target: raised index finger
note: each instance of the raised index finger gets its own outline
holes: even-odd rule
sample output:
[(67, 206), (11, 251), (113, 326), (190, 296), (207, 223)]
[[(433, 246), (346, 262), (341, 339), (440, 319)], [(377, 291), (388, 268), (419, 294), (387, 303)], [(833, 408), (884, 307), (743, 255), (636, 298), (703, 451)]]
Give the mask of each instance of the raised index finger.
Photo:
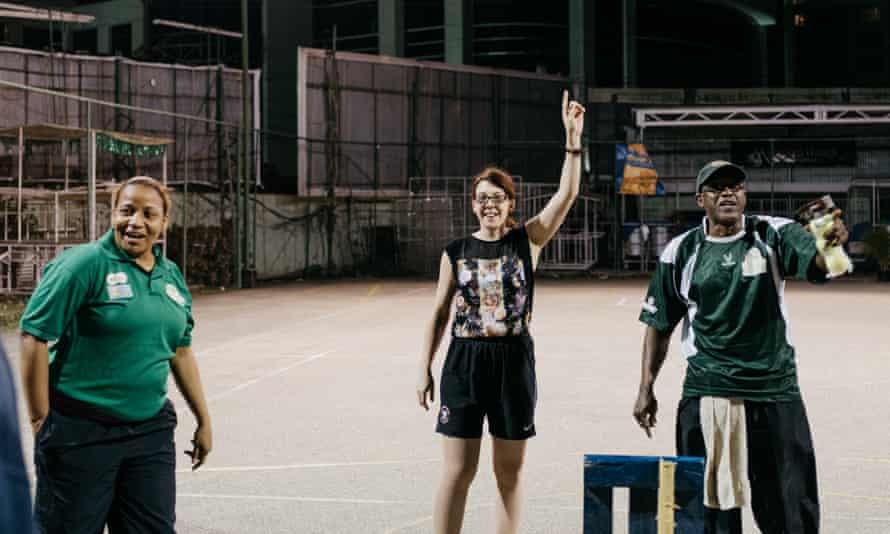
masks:
[(568, 90), (564, 90), (563, 94), (562, 105), (562, 113), (564, 117), (567, 113), (568, 103), (569, 99)]

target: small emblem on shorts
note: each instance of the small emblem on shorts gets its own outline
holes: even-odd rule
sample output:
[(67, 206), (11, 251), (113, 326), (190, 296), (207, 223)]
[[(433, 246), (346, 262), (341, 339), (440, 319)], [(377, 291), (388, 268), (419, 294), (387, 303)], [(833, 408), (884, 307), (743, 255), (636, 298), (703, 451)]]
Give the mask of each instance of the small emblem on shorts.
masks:
[(528, 432), (531, 431), (534, 426), (534, 423), (531, 423), (531, 424), (524, 426), (523, 429), (524, 432)]
[(439, 420), (442, 425), (447, 424), (450, 419), (450, 411), (448, 407), (443, 405), (440, 410), (439, 416)]
[(649, 296), (647, 300), (642, 303), (642, 309), (647, 312), (651, 314), (656, 314), (658, 310), (657, 306), (655, 305), (655, 301), (654, 297)]

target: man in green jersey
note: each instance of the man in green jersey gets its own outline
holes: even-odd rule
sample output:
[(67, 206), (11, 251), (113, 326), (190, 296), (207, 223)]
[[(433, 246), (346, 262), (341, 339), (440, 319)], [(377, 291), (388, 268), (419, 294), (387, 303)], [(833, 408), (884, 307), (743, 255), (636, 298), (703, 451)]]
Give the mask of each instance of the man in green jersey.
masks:
[[(747, 473), (751, 486), (751, 506), (756, 521), (763, 534), (798, 534), (819, 532), (819, 509), (815, 459), (807, 417), (798, 386), (794, 349), (789, 334), (783, 282), (788, 277), (818, 283), (826, 281), (827, 268), (823, 256), (818, 252), (815, 237), (791, 219), (746, 215), (745, 171), (726, 161), (714, 161), (704, 166), (696, 178), (697, 204), (706, 211), (702, 224), (673, 239), (661, 255), (639, 317), (647, 326), (644, 339), (641, 382), (633, 415), (648, 436), (656, 423), (657, 404), (653, 384), (665, 359), (672, 330), (683, 319), (681, 351), (688, 363), (677, 420), (677, 454), (708, 457), (699, 411), (703, 400), (728, 399), (743, 406), (744, 436), (736, 436), (747, 442)], [(742, 533), (740, 508), (728, 509), (706, 508), (706, 533)], [(838, 213), (827, 240), (839, 245), (847, 240), (847, 231)]]

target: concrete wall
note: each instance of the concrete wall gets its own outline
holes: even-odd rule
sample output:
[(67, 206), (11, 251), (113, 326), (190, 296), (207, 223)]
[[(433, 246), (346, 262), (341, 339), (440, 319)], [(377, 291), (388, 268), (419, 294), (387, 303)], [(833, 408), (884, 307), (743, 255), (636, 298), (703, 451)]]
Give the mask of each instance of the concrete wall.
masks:
[[(335, 276), (367, 272), (374, 269), (373, 244), (374, 228), (391, 228), (394, 222), (390, 200), (338, 199), (334, 201), (332, 238), (328, 239), (328, 199), (315, 197), (310, 198), (287, 194), (264, 194), (258, 196), (256, 215), (256, 267), (258, 279), (293, 278), (307, 276)], [(188, 200), (188, 270), (187, 277), (191, 283), (208, 283), (207, 273), (199, 272), (215, 264), (219, 268), (231, 264), (233, 234), (230, 224), (230, 209), (221, 210), (219, 194), (190, 192)], [(171, 237), (168, 241), (168, 255), (181, 264), (183, 245), (181, 229), (184, 223), (184, 195), (178, 191), (172, 195), (174, 204)]]

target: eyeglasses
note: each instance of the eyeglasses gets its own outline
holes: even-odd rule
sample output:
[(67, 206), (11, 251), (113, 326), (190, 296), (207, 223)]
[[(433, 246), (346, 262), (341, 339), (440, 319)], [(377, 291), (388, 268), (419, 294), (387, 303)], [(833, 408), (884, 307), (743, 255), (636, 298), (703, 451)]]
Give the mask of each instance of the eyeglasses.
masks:
[(726, 191), (732, 194), (735, 194), (745, 190), (745, 185), (742, 181), (731, 185), (727, 185), (722, 187), (713, 187), (705, 185), (701, 187), (701, 193), (706, 193), (714, 195), (719, 195)]
[(503, 203), (507, 200), (507, 195), (500, 193), (490, 195), (482, 194), (477, 195), (474, 200), (479, 204), (484, 205), (490, 201), (495, 205), (499, 205)]

